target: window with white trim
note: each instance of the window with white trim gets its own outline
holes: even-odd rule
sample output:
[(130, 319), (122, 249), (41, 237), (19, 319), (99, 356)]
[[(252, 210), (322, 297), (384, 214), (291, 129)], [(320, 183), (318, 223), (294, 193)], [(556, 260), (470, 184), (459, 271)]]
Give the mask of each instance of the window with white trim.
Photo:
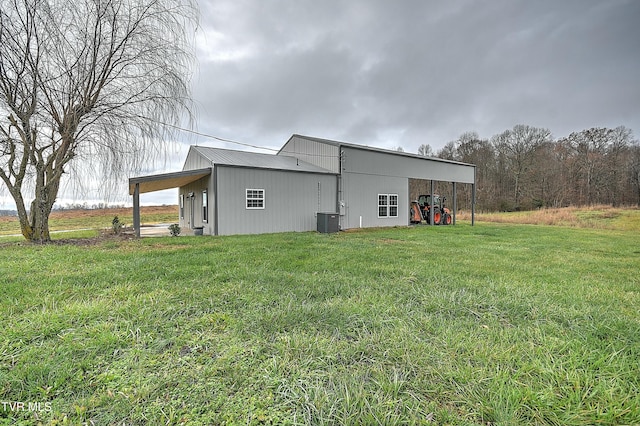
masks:
[(246, 209), (265, 209), (265, 189), (246, 189)]
[(202, 206), (203, 222), (207, 222), (208, 220), (208, 194), (207, 190), (203, 190), (202, 193)]
[(180, 194), (179, 201), (179, 215), (180, 219), (183, 219), (184, 217), (184, 194)]
[(398, 217), (398, 194), (378, 194), (378, 218), (393, 217)]

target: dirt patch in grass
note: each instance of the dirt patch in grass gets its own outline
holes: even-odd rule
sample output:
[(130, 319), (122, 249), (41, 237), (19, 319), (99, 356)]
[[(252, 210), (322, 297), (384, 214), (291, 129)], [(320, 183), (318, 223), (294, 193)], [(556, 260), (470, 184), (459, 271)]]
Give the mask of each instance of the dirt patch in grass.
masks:
[(55, 238), (49, 241), (45, 242), (16, 241), (0, 243), (0, 247), (34, 245), (48, 245), (63, 246), (67, 245), (80, 246), (95, 246), (110, 242), (117, 242), (131, 240), (136, 238), (132, 229), (128, 229), (118, 234), (115, 234), (111, 231), (105, 230), (99, 232), (97, 236), (85, 238), (80, 237), (76, 238)]

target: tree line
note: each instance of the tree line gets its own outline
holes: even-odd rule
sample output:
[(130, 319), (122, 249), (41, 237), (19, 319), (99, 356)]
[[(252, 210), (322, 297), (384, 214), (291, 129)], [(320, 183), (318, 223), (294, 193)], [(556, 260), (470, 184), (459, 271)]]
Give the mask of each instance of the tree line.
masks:
[[(509, 129), (488, 139), (480, 138), (477, 132), (467, 132), (435, 153), (429, 145), (421, 145), (417, 153), (476, 165), (476, 195), (477, 209), (485, 211), (504, 211), (527, 210), (546, 207), (582, 206), (605, 204), (616, 206), (640, 205), (640, 144), (631, 130), (623, 126), (613, 128), (592, 128), (572, 133), (566, 137), (554, 139), (548, 129), (517, 124), (513, 129)], [(470, 188), (464, 188), (461, 202), (470, 201)]]

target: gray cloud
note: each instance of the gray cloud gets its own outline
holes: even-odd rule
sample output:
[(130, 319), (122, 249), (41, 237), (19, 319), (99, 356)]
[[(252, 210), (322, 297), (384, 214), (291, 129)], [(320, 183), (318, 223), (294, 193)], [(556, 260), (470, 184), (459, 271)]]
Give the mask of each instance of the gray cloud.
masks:
[(252, 143), (280, 146), (292, 132), (386, 147), (402, 146), (413, 153), (421, 143), (429, 143), (436, 149), (472, 129), (485, 138), (521, 123), (550, 128), (556, 137), (594, 126), (625, 126), (640, 131), (640, 91), (638, 50), (640, 3), (633, 1), (464, 1), (448, 2), (426, 1), (275, 1), (246, 1), (203, 2), (201, 36), (198, 43), (199, 75), (194, 81), (194, 91), (199, 104), (198, 129)]

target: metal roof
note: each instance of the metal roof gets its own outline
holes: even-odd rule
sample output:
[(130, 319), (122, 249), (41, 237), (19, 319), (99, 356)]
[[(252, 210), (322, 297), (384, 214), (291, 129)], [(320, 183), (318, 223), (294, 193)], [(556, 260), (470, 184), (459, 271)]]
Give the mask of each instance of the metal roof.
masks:
[(192, 146), (191, 149), (194, 149), (213, 164), (240, 167), (280, 170), (331, 174), (331, 171), (303, 161), (291, 156), (267, 154), (199, 146)]
[[(444, 159), (437, 157), (424, 156), (422, 155), (379, 148), (365, 145), (361, 145), (350, 143), (307, 136), (298, 134), (293, 134), (289, 140), (295, 137), (339, 147), (346, 147), (389, 154), (407, 157), (422, 159), (468, 166), (477, 167), (473, 164), (471, 164), (457, 161)], [(278, 152), (281, 152), (284, 147), (283, 148)]]

